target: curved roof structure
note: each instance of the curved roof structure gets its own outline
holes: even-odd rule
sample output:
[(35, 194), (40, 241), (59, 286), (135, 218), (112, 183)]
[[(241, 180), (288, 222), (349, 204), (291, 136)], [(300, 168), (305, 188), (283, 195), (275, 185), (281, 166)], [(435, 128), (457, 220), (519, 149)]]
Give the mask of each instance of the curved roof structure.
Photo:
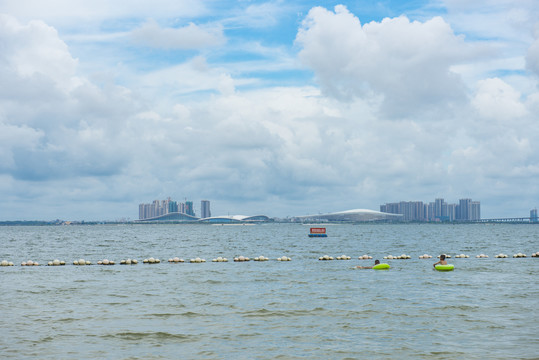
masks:
[(297, 218), (303, 221), (307, 220), (330, 221), (343, 221), (362, 222), (375, 221), (394, 220), (398, 220), (402, 219), (402, 214), (394, 214), (365, 209), (355, 209), (353, 210), (349, 210), (338, 212), (324, 214), (320, 214), (303, 216), (298, 216)]
[(138, 220), (139, 221), (145, 221), (149, 222), (154, 221), (195, 221), (199, 220), (199, 218), (195, 216), (189, 215), (184, 213), (176, 212), (172, 212), (170, 213), (150, 218)]
[(270, 217), (263, 215), (247, 216), (241, 215), (235, 215), (231, 216), (218, 216), (200, 219), (199, 222), (218, 223), (244, 223), (263, 222), (270, 221)]

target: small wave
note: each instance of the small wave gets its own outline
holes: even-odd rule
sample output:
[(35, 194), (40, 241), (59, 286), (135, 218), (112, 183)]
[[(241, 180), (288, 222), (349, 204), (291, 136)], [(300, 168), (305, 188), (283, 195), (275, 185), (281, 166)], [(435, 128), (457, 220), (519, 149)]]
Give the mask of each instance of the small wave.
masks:
[(149, 340), (153, 339), (156, 340), (173, 340), (183, 342), (188, 342), (193, 341), (193, 336), (188, 335), (184, 334), (174, 334), (166, 332), (119, 332), (121, 333), (103, 335), (104, 338), (113, 337), (120, 338), (124, 340), (134, 341)]
[(259, 310), (245, 312), (241, 315), (245, 317), (284, 317), (305, 316), (312, 316), (319, 312), (324, 310), (320, 308), (316, 308), (312, 310), (270, 310), (263, 308)]

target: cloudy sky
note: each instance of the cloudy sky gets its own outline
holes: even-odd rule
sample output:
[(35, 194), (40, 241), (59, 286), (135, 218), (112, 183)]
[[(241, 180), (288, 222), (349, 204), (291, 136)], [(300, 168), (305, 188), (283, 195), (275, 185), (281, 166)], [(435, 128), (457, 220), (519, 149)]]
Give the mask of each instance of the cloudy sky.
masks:
[(538, 0), (290, 1), (156, 0), (152, 1), (0, 0), (0, 220), (56, 219), (87, 220), (138, 218), (138, 203), (167, 198), (194, 200), (197, 213), (202, 199), (211, 200), (213, 215), (258, 214), (281, 217), (363, 208), (378, 210), (380, 204), (404, 200), (429, 202), (441, 197), (451, 204), (464, 197), (481, 201), (483, 218), (525, 216), (539, 204), (539, 4)]

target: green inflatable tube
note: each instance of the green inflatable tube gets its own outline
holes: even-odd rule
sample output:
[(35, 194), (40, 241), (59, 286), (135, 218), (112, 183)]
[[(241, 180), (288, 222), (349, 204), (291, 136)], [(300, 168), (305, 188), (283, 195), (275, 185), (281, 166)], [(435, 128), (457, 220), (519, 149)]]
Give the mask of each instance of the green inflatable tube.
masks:
[(386, 270), (390, 269), (390, 265), (385, 263), (380, 263), (382, 264), (378, 264), (372, 267), (374, 268), (371, 269), (378, 270)]
[(435, 265), (435, 269), (439, 271), (452, 271), (454, 270), (454, 266), (453, 264), (449, 264), (445, 265), (437, 264), (439, 265)]

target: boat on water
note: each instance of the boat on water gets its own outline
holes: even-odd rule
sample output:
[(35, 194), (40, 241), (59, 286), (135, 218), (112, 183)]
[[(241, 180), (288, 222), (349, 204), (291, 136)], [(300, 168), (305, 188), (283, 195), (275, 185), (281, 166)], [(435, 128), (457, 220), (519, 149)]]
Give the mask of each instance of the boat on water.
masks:
[(310, 228), (309, 237), (327, 237), (326, 230), (326, 228)]

